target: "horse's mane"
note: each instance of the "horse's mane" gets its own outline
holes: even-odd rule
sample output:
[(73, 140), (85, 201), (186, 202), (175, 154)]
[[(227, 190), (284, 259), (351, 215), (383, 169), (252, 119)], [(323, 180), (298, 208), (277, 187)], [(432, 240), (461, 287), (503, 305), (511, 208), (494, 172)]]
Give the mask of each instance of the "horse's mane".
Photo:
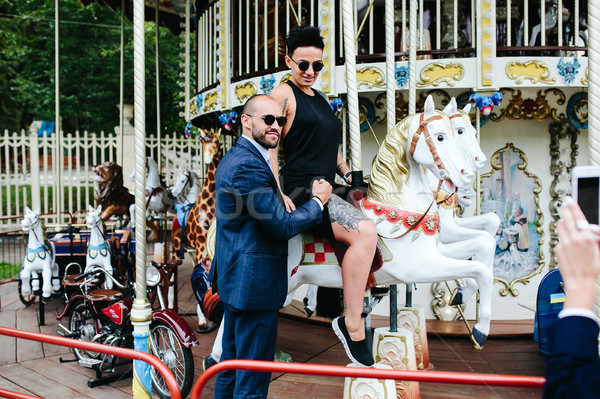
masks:
[(390, 130), (381, 146), (373, 164), (367, 196), (371, 200), (393, 205), (403, 205), (403, 199), (401, 193), (403, 187), (407, 182), (409, 170), (409, 165), (406, 160), (407, 135), (410, 123), (413, 117), (418, 116), (419, 114), (407, 116)]

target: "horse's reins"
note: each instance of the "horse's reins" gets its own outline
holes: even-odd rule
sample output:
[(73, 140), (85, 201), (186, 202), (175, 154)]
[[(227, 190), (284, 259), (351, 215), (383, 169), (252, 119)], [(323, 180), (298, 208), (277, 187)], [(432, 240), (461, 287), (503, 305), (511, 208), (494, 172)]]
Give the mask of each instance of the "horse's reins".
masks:
[(416, 146), (421, 134), (423, 135), (437, 167), (442, 177), (440, 180), (432, 201), (427, 209), (414, 224), (410, 225), (408, 229), (401, 235), (398, 238), (402, 237), (416, 229), (419, 224), (423, 221), (433, 205), (435, 203), (444, 179), (447, 178), (448, 174), (439, 155), (435, 146), (431, 141), (431, 137), (427, 129), (427, 124), (433, 121), (442, 119), (442, 115), (434, 115), (423, 121), (424, 112), (420, 114), (420, 125), (413, 135), (409, 151), (411, 156), (413, 156)]
[(188, 184), (191, 186), (193, 184), (191, 180), (192, 180), (192, 176), (191, 172), (188, 172), (186, 181), (183, 187), (182, 188), (181, 192), (177, 197), (178, 200), (182, 202), (186, 199), (186, 196), (183, 195), (183, 191)]
[[(47, 239), (41, 240), (38, 238), (36, 233), (34, 228), (33, 228), (35, 224), (33, 224), (32, 223), (30, 232), (33, 233), (34, 237), (38, 240), (37, 241), (42, 243), (42, 247), (44, 250), (44, 252), (46, 252), (50, 255), (52, 255), (51, 251), (51, 247), (49, 242)], [(26, 247), (27, 248), (28, 248), (27, 241), (24, 233), (23, 231), (22, 236), (23, 240)], [(40, 223), (39, 221), (38, 219), (38, 223)]]

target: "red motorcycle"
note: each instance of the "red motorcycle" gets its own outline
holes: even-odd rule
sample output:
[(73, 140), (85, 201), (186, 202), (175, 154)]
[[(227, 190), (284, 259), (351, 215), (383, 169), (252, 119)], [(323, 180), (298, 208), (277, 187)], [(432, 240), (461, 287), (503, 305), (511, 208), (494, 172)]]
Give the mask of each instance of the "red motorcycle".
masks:
[[(56, 319), (60, 321), (68, 315), (68, 326), (59, 323), (59, 335), (77, 339), (128, 348), (133, 348), (133, 328), (130, 317), (135, 292), (132, 280), (123, 285), (102, 267), (97, 266), (82, 274), (65, 274), (63, 281), (66, 302), (62, 311)], [(199, 344), (192, 330), (184, 319), (178, 313), (163, 307), (153, 309), (149, 343), (150, 351), (168, 366), (176, 378), (182, 397), (186, 397), (192, 386), (194, 375), (193, 355), (191, 348)], [(92, 387), (112, 382), (131, 374), (130, 370), (123, 373), (115, 373), (115, 367), (130, 361), (109, 355), (72, 348), (72, 351), (80, 365), (96, 370), (96, 378), (87, 382)], [(161, 296), (161, 290), (156, 288), (165, 274), (158, 271), (161, 266), (153, 262), (147, 268), (147, 286), (148, 294)], [(166, 384), (158, 372), (152, 369), (153, 388), (161, 398), (170, 398), (170, 393)], [(117, 290), (100, 289), (102, 281), (107, 278), (111, 279)]]

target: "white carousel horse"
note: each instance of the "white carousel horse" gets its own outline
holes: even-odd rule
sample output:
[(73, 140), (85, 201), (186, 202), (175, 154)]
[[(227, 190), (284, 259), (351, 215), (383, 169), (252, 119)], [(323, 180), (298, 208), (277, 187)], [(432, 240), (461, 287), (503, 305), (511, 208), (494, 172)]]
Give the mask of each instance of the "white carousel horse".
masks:
[[(151, 222), (152, 218), (149, 211), (153, 211), (160, 214), (164, 212), (165, 191), (161, 190), (158, 190), (153, 194), (154, 189), (162, 185), (156, 162), (151, 158), (147, 156), (145, 166), (146, 177), (145, 184), (145, 188), (146, 198), (152, 195), (149, 200), (147, 199), (146, 213), (147, 227), (152, 231), (147, 241), (154, 241), (158, 238), (159, 226), (155, 222)], [(135, 203), (132, 203), (129, 208), (130, 217), (132, 221), (132, 228), (135, 228)], [(130, 181), (135, 181), (135, 168), (130, 175)], [(169, 196), (167, 192), (167, 201)], [(169, 206), (168, 201), (166, 206)]]
[[(362, 211), (376, 224), (378, 233), (383, 243), (392, 255), (371, 277), (375, 285), (430, 283), (469, 277), (476, 279), (480, 290), (479, 320), (473, 329), (473, 338), (479, 347), (483, 347), (489, 333), (491, 315), (492, 271), (480, 261), (450, 258), (441, 254), (436, 246), (439, 219), (435, 213), (435, 201), (423, 168), (430, 170), (439, 178), (449, 178), (454, 185), (465, 186), (472, 180), (473, 172), (462, 156), (455, 140), (450, 122), (445, 114), (435, 110), (432, 98), (427, 96), (423, 113), (409, 116), (395, 126), (387, 135), (374, 162), (367, 197), (359, 201)], [(336, 288), (342, 288), (341, 268), (337, 263), (317, 264), (313, 261), (304, 263), (303, 235), (297, 235), (288, 241), (288, 297), (285, 305), (290, 304), (294, 291), (304, 284)], [(221, 345), (216, 341), (210, 358), (217, 360), (213, 350)]]
[[(497, 215), (491, 213), (468, 218), (470, 224), (480, 223), (494, 232), (489, 235), (479, 230), (464, 226), (454, 212), (457, 207), (458, 198), (453, 189), (445, 188), (446, 182), (443, 182), (437, 199), (440, 222), (440, 242), (438, 246), (440, 253), (451, 258), (479, 260), (493, 270), (493, 261), (496, 244), (494, 239), (495, 233), (500, 221)], [(487, 159), (480, 147), (476, 135), (476, 130), (472, 125), (468, 115), (472, 104), (467, 104), (462, 110), (458, 110), (456, 101), (453, 97), (443, 111), (450, 119), (457, 143), (465, 158), (474, 171), (478, 171), (484, 166)], [(315, 309), (317, 301), (317, 287), (309, 285), (304, 301), (305, 305), (304, 312), (310, 317)], [(469, 299), (476, 290), (476, 283), (470, 278), (467, 283), (465, 299)], [(427, 170), (427, 176), (431, 187), (437, 187), (440, 181), (433, 172)], [(463, 297), (463, 289), (459, 288), (452, 298), (453, 304), (460, 304)], [(462, 194), (470, 187), (458, 187)], [(472, 181), (467, 184), (472, 185)]]
[[(145, 169), (146, 174), (145, 187), (146, 197), (150, 196), (150, 195), (155, 188), (161, 186), (161, 182), (157, 164), (152, 158), (148, 157), (146, 158)], [(146, 210), (146, 217), (149, 218), (150, 216), (149, 212), (152, 211), (159, 213), (163, 212), (164, 206), (164, 191), (158, 191), (151, 197)], [(130, 209), (131, 220), (135, 220), (134, 210), (135, 206), (133, 204)], [(131, 182), (135, 181), (135, 168), (130, 175)]]
[(179, 167), (180, 173), (177, 177), (174, 185), (170, 187), (171, 194), (178, 203), (187, 204), (195, 202), (200, 192), (200, 187), (196, 183), (198, 176), (194, 171), (187, 168), (183, 168)]
[(26, 206), (24, 218), (21, 222), (22, 231), (29, 233), (26, 251), (26, 255), (21, 267), (20, 276), (22, 283), (22, 294), (26, 296), (31, 294), (31, 285), (33, 285), (34, 290), (39, 289), (39, 281), (35, 278), (30, 285), (30, 279), (33, 272), (41, 272), (43, 281), (41, 302), (47, 303), (50, 298), (52, 289), (57, 293), (60, 288), (60, 280), (58, 277), (58, 266), (55, 262), (55, 245), (47, 239), (45, 227), (39, 216), (39, 211), (33, 211)]
[[(498, 216), (492, 213), (474, 216), (468, 219), (485, 224), (486, 231), (471, 228), (461, 224), (461, 218), (455, 215), (460, 198), (458, 194), (446, 189), (443, 184), (437, 199), (440, 219), (440, 242), (438, 246), (441, 253), (449, 257), (463, 259), (473, 258), (482, 262), (493, 272), (493, 263), (496, 245), (494, 236), (500, 222)], [(476, 130), (472, 125), (468, 115), (471, 107), (470, 102), (461, 110), (457, 109), (456, 101), (453, 97), (443, 112), (450, 118), (454, 132), (461, 150), (474, 171), (478, 171), (484, 166), (487, 159), (480, 147), (476, 135)], [(467, 302), (477, 289), (477, 283), (472, 279), (466, 279), (464, 287), (458, 287), (450, 301), (451, 306)], [(438, 182), (433, 174), (428, 173), (431, 186), (437, 186)], [(465, 186), (459, 188), (462, 194), (469, 189)], [(486, 233), (487, 230), (494, 231), (494, 235)]]
[[(86, 272), (93, 267), (100, 266), (106, 270), (112, 275), (113, 273), (113, 269), (110, 250), (106, 240), (103, 221), (101, 217), (102, 208), (100, 204), (95, 210), (91, 205), (88, 205), (88, 214), (86, 218), (86, 225), (90, 230), (90, 236), (86, 256), (86, 266), (84, 272)], [(108, 277), (104, 283), (106, 289), (112, 289), (113, 283)]]

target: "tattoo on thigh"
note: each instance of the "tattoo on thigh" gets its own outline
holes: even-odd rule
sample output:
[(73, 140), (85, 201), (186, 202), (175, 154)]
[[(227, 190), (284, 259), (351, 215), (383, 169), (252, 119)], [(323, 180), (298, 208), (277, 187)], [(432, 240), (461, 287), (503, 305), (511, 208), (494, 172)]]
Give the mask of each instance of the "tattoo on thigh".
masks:
[(332, 223), (337, 223), (347, 231), (354, 230), (359, 232), (359, 225), (360, 221), (369, 219), (364, 214), (354, 207), (337, 196), (332, 194), (328, 203), (329, 215)]

